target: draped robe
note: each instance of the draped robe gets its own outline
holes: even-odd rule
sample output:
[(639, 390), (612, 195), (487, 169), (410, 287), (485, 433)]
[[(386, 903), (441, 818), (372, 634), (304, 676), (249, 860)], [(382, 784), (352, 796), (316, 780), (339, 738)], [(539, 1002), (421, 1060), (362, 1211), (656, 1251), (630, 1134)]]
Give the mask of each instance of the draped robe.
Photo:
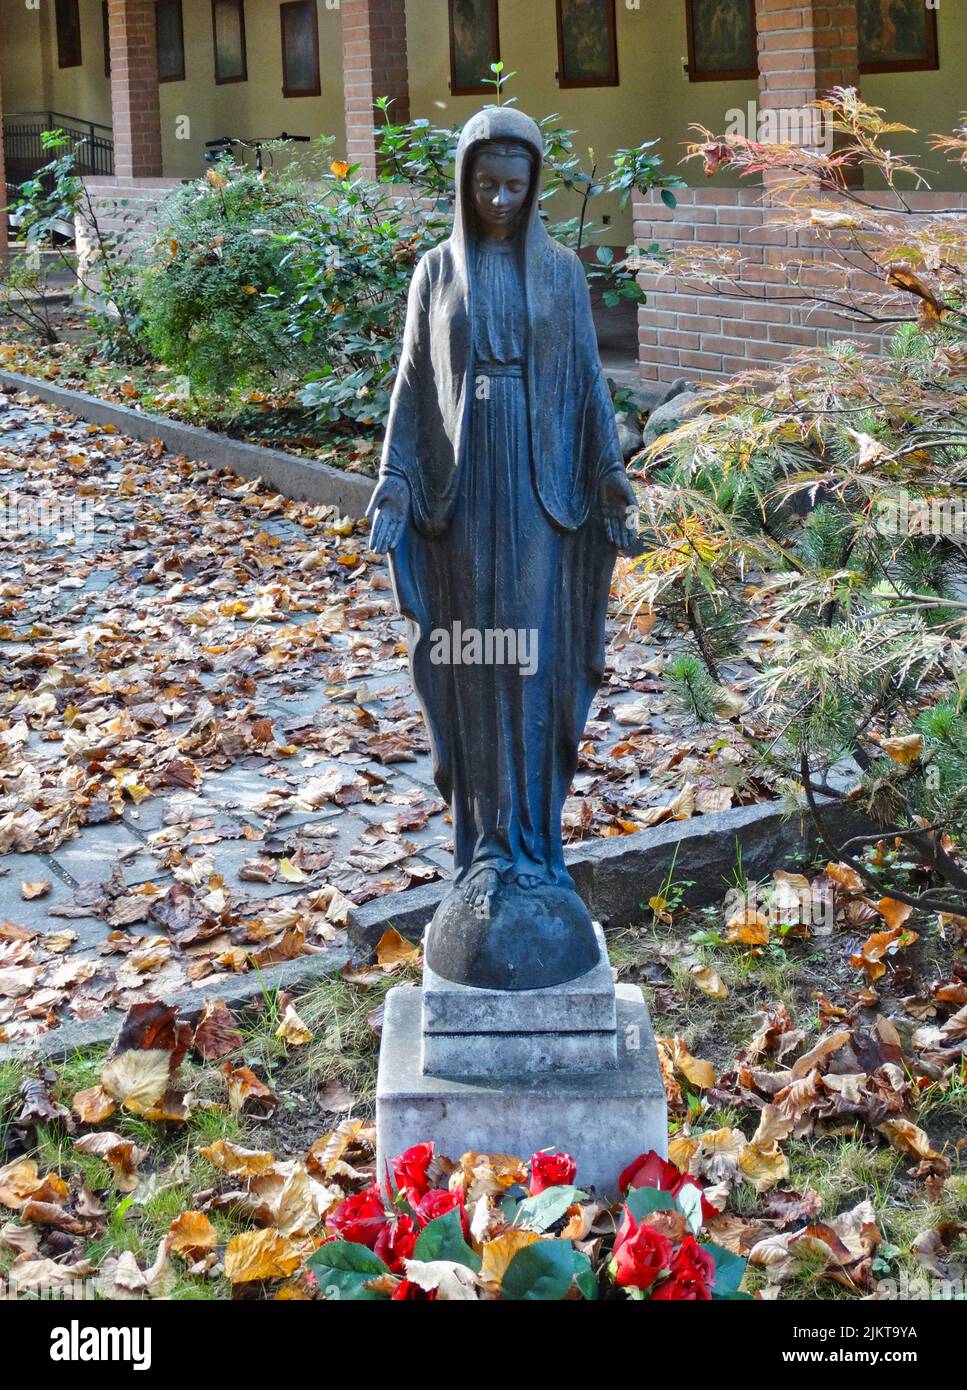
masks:
[[(603, 673), (605, 616), (615, 553), (598, 506), (602, 479), (624, 469), (610, 398), (599, 361), (585, 273), (575, 254), (549, 237), (537, 212), (542, 141), (536, 123), (512, 107), (480, 111), (465, 127), (457, 151), (455, 220), (452, 236), (419, 262), (410, 290), (402, 356), (391, 405), (380, 475), (405, 480), (410, 502), (409, 524), (390, 560), (397, 603), (411, 623), (411, 672), (428, 728), (437, 788), (453, 809), (456, 883), (491, 868), (507, 883), (523, 874), (566, 887), (572, 885), (563, 863), (561, 816), (589, 709)], [(533, 153), (532, 195), (513, 242), (499, 249), (476, 241), (468, 184), (475, 149), (483, 143), (508, 139), (525, 143)], [(457, 634), (516, 634), (518, 662), (469, 664), (457, 659)], [(532, 669), (521, 663), (520, 643), (534, 645)], [(449, 659), (440, 661), (440, 633), (451, 637)]]

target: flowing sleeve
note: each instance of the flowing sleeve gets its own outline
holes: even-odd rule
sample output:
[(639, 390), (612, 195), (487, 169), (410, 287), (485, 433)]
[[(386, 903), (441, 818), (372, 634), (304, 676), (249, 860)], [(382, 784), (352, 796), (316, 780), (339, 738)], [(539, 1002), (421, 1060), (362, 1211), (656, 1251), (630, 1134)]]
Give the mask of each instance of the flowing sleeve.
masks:
[(391, 399), (379, 476), (381, 481), (391, 476), (403, 479), (408, 483), (414, 502), (421, 501), (418, 471), (418, 441), (420, 433), (420, 407), (421, 391), (430, 377), (428, 308), (429, 280), (425, 257), (416, 268), (409, 289), (401, 355)]
[(583, 377), (588, 382), (584, 413), (584, 456), (592, 479), (598, 481), (613, 473), (625, 474), (623, 455), (618, 436), (614, 408), (599, 357), (587, 277), (582, 263), (575, 257), (575, 323), (578, 341), (587, 355)]

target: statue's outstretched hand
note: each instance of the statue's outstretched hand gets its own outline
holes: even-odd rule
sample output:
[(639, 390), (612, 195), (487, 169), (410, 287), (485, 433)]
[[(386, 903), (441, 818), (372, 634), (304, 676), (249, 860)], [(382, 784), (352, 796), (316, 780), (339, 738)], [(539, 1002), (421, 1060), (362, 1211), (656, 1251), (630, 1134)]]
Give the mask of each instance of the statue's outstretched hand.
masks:
[(378, 486), (366, 514), (372, 521), (370, 547), (374, 552), (382, 554), (393, 551), (400, 543), (409, 515), (410, 502), (408, 485), (401, 478), (391, 476), (384, 479)]
[(631, 484), (623, 471), (616, 471), (604, 476), (600, 486), (600, 508), (609, 539), (617, 549), (637, 554), (638, 540), (636, 523), (637, 511), (637, 500)]

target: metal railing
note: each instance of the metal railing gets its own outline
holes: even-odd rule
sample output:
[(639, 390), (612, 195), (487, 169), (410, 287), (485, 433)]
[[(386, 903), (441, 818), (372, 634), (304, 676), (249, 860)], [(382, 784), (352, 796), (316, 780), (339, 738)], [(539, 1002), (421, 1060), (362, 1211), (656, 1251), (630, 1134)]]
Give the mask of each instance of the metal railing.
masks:
[[(34, 177), (39, 170), (63, 153), (75, 153), (77, 172), (82, 175), (112, 175), (114, 171), (114, 145), (112, 127), (63, 113), (48, 110), (6, 113), (2, 122), (7, 183), (17, 186)], [(60, 152), (44, 150), (42, 138), (44, 132), (61, 129), (67, 138), (68, 144)]]

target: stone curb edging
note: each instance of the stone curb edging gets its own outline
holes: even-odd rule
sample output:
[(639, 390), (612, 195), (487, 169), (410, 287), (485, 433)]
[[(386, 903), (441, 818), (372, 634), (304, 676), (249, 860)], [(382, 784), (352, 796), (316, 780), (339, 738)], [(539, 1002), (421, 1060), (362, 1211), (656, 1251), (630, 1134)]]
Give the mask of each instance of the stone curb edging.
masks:
[(0, 391), (25, 392), (91, 423), (115, 425), (119, 431), (141, 441), (160, 439), (167, 450), (203, 462), (215, 468), (228, 468), (244, 479), (260, 479), (288, 498), (336, 506), (343, 515), (363, 517), (374, 489), (374, 481), (357, 474), (345, 473), (326, 464), (273, 449), (236, 440), (216, 432), (102, 400), (93, 395), (12, 372), (0, 371)]
[[(671, 873), (677, 881), (692, 880), (683, 897), (686, 906), (694, 909), (722, 901), (740, 848), (744, 873), (750, 882), (770, 878), (774, 869), (794, 866), (798, 857), (813, 850), (819, 841), (805, 811), (791, 815), (774, 801), (662, 824), (633, 834), (580, 842), (565, 851), (566, 865), (593, 918), (606, 926), (626, 926), (648, 913), (647, 900), (657, 893)], [(349, 935), (358, 959), (370, 958), (381, 935), (390, 926), (416, 942), (447, 889), (447, 883), (435, 884), (374, 900), (349, 917)], [(873, 827), (849, 805), (818, 796), (828, 831), (835, 837), (869, 832)]]
[[(795, 866), (796, 856), (812, 848), (816, 838), (803, 815), (788, 815), (774, 801), (701, 816), (688, 821), (670, 822), (630, 835), (582, 842), (566, 850), (566, 860), (579, 892), (595, 919), (609, 926), (625, 926), (643, 916), (642, 905), (658, 891), (671, 871), (678, 880), (695, 880), (684, 899), (689, 908), (722, 901), (740, 846), (743, 868), (750, 881), (768, 878), (776, 868)], [(336, 947), (267, 969), (213, 980), (205, 987), (180, 991), (166, 1000), (188, 1018), (198, 1017), (207, 998), (222, 997), (229, 1006), (243, 1007), (268, 990), (312, 984), (324, 976), (340, 971), (349, 959), (371, 959), (381, 935), (391, 926), (409, 939), (418, 942), (448, 886), (439, 882), (372, 900), (351, 913), (348, 926), (349, 947)], [(90, 1022), (67, 1021), (50, 1032), (24, 1043), (0, 1044), (0, 1060), (39, 1055), (56, 1061), (80, 1048), (109, 1043), (117, 1031), (122, 1015), (114, 1010)], [(821, 798), (828, 830), (834, 837), (867, 832), (871, 827), (851, 806)]]

